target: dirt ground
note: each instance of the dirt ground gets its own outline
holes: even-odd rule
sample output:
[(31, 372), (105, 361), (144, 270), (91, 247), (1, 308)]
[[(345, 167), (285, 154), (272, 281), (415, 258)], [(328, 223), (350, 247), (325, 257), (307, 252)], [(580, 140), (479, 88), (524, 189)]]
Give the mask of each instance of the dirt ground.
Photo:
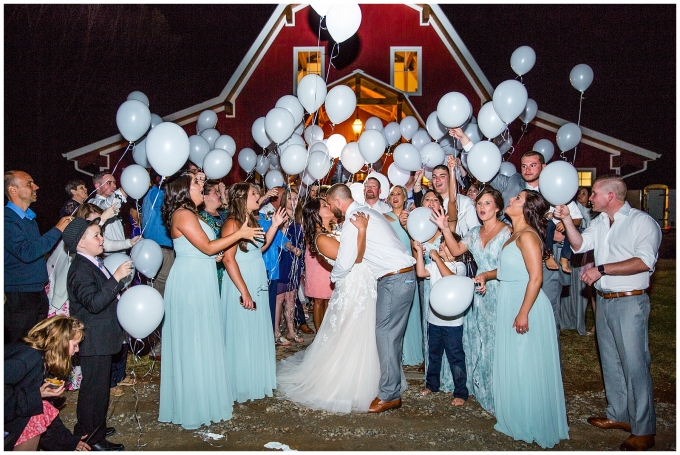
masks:
[[(538, 445), (515, 441), (493, 429), (495, 419), (484, 411), (472, 396), (463, 407), (451, 407), (451, 393), (438, 393), (423, 398), (417, 393), (424, 384), (423, 374), (417, 372), (417, 367), (405, 367), (409, 388), (403, 396), (403, 408), (378, 414), (361, 414), (339, 415), (298, 407), (292, 403), (272, 397), (242, 404), (234, 403), (233, 419), (196, 430), (184, 430), (179, 425), (158, 423), (160, 367), (158, 361), (152, 365), (147, 355), (137, 361), (130, 355), (128, 362), (128, 371), (134, 368), (138, 381), (135, 387), (126, 387), (124, 396), (111, 399), (108, 424), (116, 428), (118, 433), (109, 440), (125, 444), (126, 450), (214, 450), (266, 450), (265, 445), (271, 442), (285, 444), (293, 450), (437, 451), (448, 450), (541, 450)], [(569, 439), (560, 442), (553, 450), (584, 450), (593, 451), (616, 450), (629, 434), (619, 430), (602, 430), (589, 425), (586, 420), (591, 415), (605, 415), (606, 402), (594, 336), (579, 336), (575, 330), (563, 330), (561, 334), (563, 377), (570, 426)], [(659, 368), (652, 351), (652, 370), (654, 383), (657, 429), (655, 450), (676, 451), (676, 389), (674, 359), (670, 372), (657, 373)], [(77, 392), (65, 392), (65, 404), (60, 413), (67, 427), (74, 427)], [(315, 335), (302, 335), (305, 341), (303, 345), (277, 348), (278, 360), (310, 345)], [(666, 249), (661, 256), (675, 259), (675, 235), (670, 246), (666, 237)], [(592, 313), (587, 312), (587, 328), (592, 327)], [(665, 262), (665, 267), (675, 269), (675, 260)], [(675, 342), (669, 343), (667, 348), (675, 351)]]

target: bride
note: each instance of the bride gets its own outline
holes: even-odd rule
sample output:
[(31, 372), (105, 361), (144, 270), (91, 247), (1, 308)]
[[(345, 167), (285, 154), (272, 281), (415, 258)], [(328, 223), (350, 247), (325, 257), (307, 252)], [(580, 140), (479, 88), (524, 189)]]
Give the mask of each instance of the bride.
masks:
[[(350, 273), (342, 280), (337, 282), (328, 305), (328, 310), (313, 342), (308, 348), (280, 361), (277, 367), (277, 393), (280, 397), (312, 409), (341, 413), (366, 412), (379, 391), (380, 367), (375, 336), (377, 281), (368, 266), (362, 262), (366, 244), (366, 231), (369, 217), (362, 212), (355, 212), (355, 218), (347, 220), (358, 228), (358, 252), (356, 261)], [(324, 199), (308, 200), (303, 209), (305, 239), (314, 253), (320, 254), (332, 265), (339, 248), (338, 236), (332, 234), (330, 223), (335, 217)]]

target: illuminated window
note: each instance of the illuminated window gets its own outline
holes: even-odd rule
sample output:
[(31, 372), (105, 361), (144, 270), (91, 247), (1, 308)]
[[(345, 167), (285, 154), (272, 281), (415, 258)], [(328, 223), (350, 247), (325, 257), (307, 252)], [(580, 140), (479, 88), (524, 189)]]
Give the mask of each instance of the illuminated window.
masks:
[(422, 95), (422, 61), (421, 57), (422, 51), (422, 47), (390, 47), (391, 63), (391, 85), (396, 88), (412, 95)]
[(324, 78), (324, 66), (325, 56), (323, 47), (295, 47), (293, 51), (294, 59), (294, 88), (293, 92), (296, 94), (297, 85), (302, 78), (308, 74), (316, 74)]
[(592, 187), (595, 177), (596, 170), (593, 167), (588, 169), (578, 169), (577, 172), (578, 172), (579, 186)]

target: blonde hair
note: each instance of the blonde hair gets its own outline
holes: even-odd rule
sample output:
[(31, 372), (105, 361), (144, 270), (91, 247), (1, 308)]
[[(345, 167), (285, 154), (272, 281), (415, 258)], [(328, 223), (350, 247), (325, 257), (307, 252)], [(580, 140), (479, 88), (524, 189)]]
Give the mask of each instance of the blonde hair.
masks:
[(612, 192), (615, 196), (618, 201), (625, 201), (626, 194), (627, 190), (627, 186), (621, 177), (616, 175), (606, 175), (597, 178), (594, 183), (599, 183), (601, 187), (607, 192)]
[(74, 318), (63, 316), (55, 316), (44, 320), (35, 325), (22, 340), (29, 346), (44, 353), (44, 362), (48, 370), (53, 374), (65, 378), (70, 374), (71, 366), (71, 357), (69, 353), (69, 341), (74, 340), (80, 337), (81, 341), (84, 334), (84, 324), (79, 320)]

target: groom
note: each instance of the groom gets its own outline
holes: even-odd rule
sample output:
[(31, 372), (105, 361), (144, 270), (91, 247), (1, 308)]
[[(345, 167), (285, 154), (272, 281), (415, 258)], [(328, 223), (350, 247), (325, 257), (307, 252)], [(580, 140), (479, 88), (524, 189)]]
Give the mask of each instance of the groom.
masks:
[[(414, 267), (415, 261), (403, 245), (388, 221), (379, 212), (355, 202), (348, 187), (344, 184), (335, 184), (328, 190), (326, 198), (331, 210), (338, 219), (344, 216), (346, 220), (350, 219), (353, 213), (359, 210), (370, 216), (366, 233), (366, 246), (363, 262), (369, 266), (373, 273), (378, 278), (376, 312), (376, 337), (381, 373), (378, 397), (374, 399), (367, 412), (376, 413), (401, 406), (401, 389), (403, 339), (416, 284)], [(355, 262), (357, 255), (357, 227), (346, 221), (343, 225), (337, 257), (331, 275), (331, 281), (336, 282), (348, 274)]]

